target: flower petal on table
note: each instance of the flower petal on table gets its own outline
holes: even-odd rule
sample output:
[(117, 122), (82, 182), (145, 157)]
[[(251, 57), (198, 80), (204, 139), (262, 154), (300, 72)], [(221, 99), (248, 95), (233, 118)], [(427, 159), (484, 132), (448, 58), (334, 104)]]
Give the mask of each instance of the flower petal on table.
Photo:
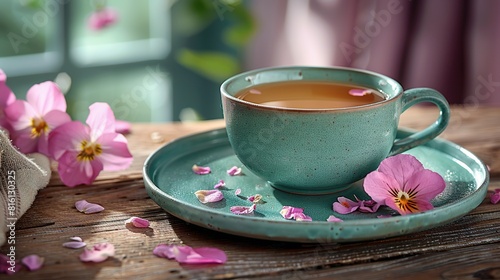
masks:
[(174, 245), (160, 244), (153, 249), (153, 254), (157, 256), (170, 259), (174, 259), (180, 263), (193, 264), (223, 263), (227, 262), (227, 257), (224, 251), (216, 248), (206, 247), (198, 248), (194, 248), (184, 245)]
[(81, 261), (86, 262), (101, 262), (105, 260), (109, 257), (113, 257), (115, 253), (115, 249), (113, 244), (109, 243), (100, 243), (95, 245), (91, 248), (90, 249), (86, 248), (79, 257)]
[(140, 228), (145, 228), (149, 227), (150, 224), (148, 220), (138, 217), (131, 217), (125, 221), (126, 224), (130, 223), (131, 224), (135, 227)]
[(86, 214), (88, 214), (100, 212), (104, 210), (105, 208), (98, 204), (90, 203), (85, 200), (81, 200), (74, 203), (77, 210)]
[(202, 203), (217, 202), (223, 199), (224, 197), (222, 192), (218, 190), (199, 190), (194, 193), (200, 202)]
[(81, 248), (86, 246), (86, 243), (82, 241), (70, 241), (62, 244), (62, 246), (67, 248), (76, 249)]
[(44, 262), (44, 258), (41, 257), (35, 254), (31, 254), (33, 255), (29, 255), (23, 258), (21, 262), (31, 271), (33, 271), (37, 270), (41, 268)]
[(490, 200), (492, 204), (498, 204), (496, 203), (500, 202), (500, 189), (495, 189), (493, 194), (490, 196)]

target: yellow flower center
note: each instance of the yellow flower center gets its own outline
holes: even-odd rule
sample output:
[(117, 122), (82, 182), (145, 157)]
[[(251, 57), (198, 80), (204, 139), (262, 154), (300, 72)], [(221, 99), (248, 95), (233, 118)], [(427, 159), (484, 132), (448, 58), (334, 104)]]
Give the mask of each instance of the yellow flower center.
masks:
[(399, 191), (395, 197), (394, 196), (394, 200), (397, 206), (402, 210), (406, 212), (410, 212), (414, 213), (415, 212), (419, 212), (419, 210), (416, 202), (414, 201), (416, 193), (412, 192), (411, 190), (408, 194), (407, 192)]
[(101, 144), (96, 143), (88, 142), (85, 140), (83, 140), (80, 145), (80, 151), (77, 157), (78, 160), (83, 161), (87, 160), (90, 161), (94, 160), (94, 158), (102, 153), (102, 149), (100, 145)]
[(31, 136), (32, 138), (36, 138), (48, 131), (49, 128), (46, 122), (41, 118), (33, 118), (31, 121)]

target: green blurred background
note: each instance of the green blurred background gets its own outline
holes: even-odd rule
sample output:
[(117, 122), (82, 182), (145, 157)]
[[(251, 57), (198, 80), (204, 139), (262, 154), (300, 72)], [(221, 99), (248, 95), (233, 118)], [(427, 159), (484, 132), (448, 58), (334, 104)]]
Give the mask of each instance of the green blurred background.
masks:
[[(7, 84), (19, 98), (24, 98), (28, 89), (34, 84), (49, 80), (56, 81), (65, 93), (70, 115), (77, 120), (85, 120), (89, 105), (97, 101), (110, 103), (117, 118), (133, 122), (156, 122), (222, 118), (219, 91), (219, 84), (230, 76), (244, 70), (242, 66), (244, 47), (255, 32), (255, 23), (244, 0), (153, 0), (142, 1), (132, 0), (15, 0), (0, 2), (0, 67), (8, 75)], [(118, 21), (102, 30), (91, 30), (88, 26), (88, 17), (99, 7), (110, 7), (118, 12)]]

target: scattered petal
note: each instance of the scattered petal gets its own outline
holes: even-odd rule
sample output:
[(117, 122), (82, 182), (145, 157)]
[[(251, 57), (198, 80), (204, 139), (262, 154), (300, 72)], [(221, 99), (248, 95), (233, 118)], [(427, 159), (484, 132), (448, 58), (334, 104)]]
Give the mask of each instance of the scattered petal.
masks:
[(219, 182), (215, 185), (214, 186), (215, 189), (218, 189), (226, 186), (225, 182), (223, 180), (219, 180)]
[(33, 271), (37, 270), (41, 268), (44, 262), (44, 258), (41, 257), (35, 254), (34, 254), (27, 256), (22, 259), (22, 263), (31, 271)]
[(339, 218), (334, 216), (335, 215), (330, 215), (327, 219), (328, 222), (343, 222), (343, 220)]
[(196, 164), (192, 166), (192, 169), (195, 174), (202, 175), (209, 174), (211, 171), (210, 167), (197, 166)]
[(184, 245), (176, 245), (158, 244), (153, 251), (153, 254), (159, 257), (171, 259), (175, 259), (178, 263), (193, 264), (224, 263), (228, 260), (225, 252), (217, 248), (205, 247), (198, 248), (194, 248)]
[(262, 199), (262, 195), (258, 194), (254, 194), (256, 195), (253, 195), (249, 197), (248, 196), (248, 200), (255, 204), (260, 202)]
[(368, 94), (372, 94), (372, 90), (366, 89), (350, 89), (349, 92), (350, 95), (353, 96), (364, 96)]
[(492, 204), (496, 204), (500, 202), (500, 189), (495, 189), (493, 194), (490, 196), (490, 200)]
[(105, 208), (98, 204), (90, 203), (85, 200), (81, 200), (74, 203), (77, 210), (86, 214), (97, 213), (103, 211)]
[(297, 221), (312, 221), (312, 218), (309, 216), (308, 216), (303, 213), (297, 213), (295, 214), (294, 215), (294, 219)]
[(294, 219), (296, 214), (302, 214), (304, 210), (302, 208), (298, 208), (290, 206), (283, 206), (281, 211), (280, 212), (281, 215), (286, 219)]
[(140, 228), (145, 228), (149, 227), (150, 224), (148, 220), (138, 217), (131, 217), (125, 221), (126, 224), (130, 223), (131, 224), (135, 227)]
[(242, 169), (236, 166), (234, 166), (228, 170), (227, 169), (227, 173), (231, 176), (236, 176), (242, 174)]
[(373, 200), (359, 200), (356, 196), (357, 201), (359, 202), (359, 206), (358, 210), (361, 212), (368, 213), (372, 213), (376, 212), (379, 208), (380, 206), (381, 205)]
[(252, 204), (252, 206), (232, 206), (230, 209), (230, 210), (233, 214), (240, 215), (245, 215), (252, 214), (256, 208), (256, 204)]
[(241, 194), (241, 188), (240, 190), (239, 188), (235, 190), (235, 195), (238, 196)]
[(86, 246), (86, 243), (81, 241), (69, 241), (71, 242), (66, 242), (62, 244), (64, 248), (65, 247), (67, 248), (76, 249), (81, 248)]
[(109, 243), (100, 243), (95, 245), (90, 249), (86, 248), (79, 257), (81, 261), (86, 262), (101, 262), (105, 260), (109, 257), (113, 257), (115, 253), (115, 249), (113, 244)]
[(218, 190), (199, 190), (195, 192), (195, 194), (196, 196), (201, 203), (216, 202), (217, 202), (223, 199), (224, 197), (222, 192)]
[(359, 208), (360, 204), (359, 202), (355, 202), (345, 197), (339, 197), (337, 198), (338, 202), (333, 202), (333, 210), (338, 213), (343, 214), (347, 214), (351, 213), (355, 211)]

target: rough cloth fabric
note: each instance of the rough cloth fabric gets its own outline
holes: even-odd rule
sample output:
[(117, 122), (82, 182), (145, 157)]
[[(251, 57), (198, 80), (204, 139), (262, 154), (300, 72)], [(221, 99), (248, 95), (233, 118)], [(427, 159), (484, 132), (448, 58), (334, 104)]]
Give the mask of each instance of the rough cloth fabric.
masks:
[(12, 234), (15, 239), (15, 224), (20, 217), (25, 213), (32, 204), (38, 191), (43, 188), (48, 184), (51, 174), (49, 158), (39, 153), (26, 155), (21, 153), (12, 145), (10, 140), (4, 132), (0, 129), (0, 229), (0, 245), (4, 244)]

